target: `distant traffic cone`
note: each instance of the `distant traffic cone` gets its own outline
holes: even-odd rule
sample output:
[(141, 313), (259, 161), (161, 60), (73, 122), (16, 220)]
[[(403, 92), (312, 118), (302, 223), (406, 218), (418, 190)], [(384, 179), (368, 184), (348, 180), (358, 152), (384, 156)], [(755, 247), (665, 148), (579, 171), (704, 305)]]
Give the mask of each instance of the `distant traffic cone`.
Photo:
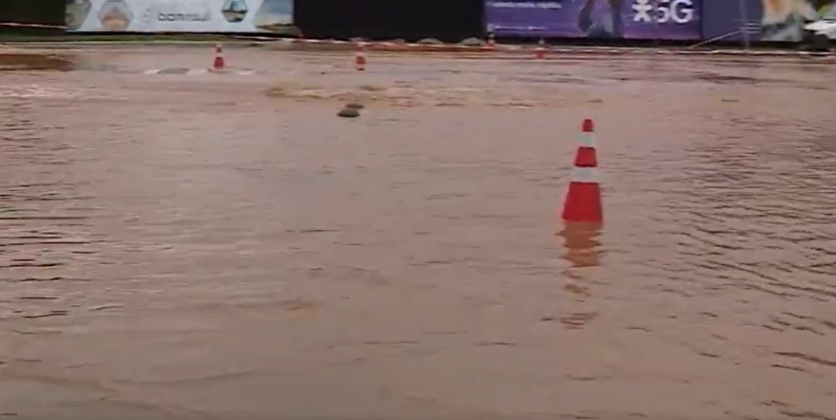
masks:
[(495, 38), (493, 33), (492, 32), (488, 34), (487, 46), (491, 48), (494, 48), (495, 46)]
[(597, 158), (594, 137), (594, 129), (592, 120), (586, 119), (583, 123), (582, 132), (579, 138), (581, 144), (577, 150), (572, 177), (564, 201), (564, 206), (561, 219), (568, 223), (574, 222), (599, 224), (603, 222), (603, 217), (601, 193), (598, 177)]
[(364, 71), (367, 63), (366, 58), (364, 52), (364, 46), (362, 42), (358, 42), (356, 48), (354, 60), (354, 64), (355, 70), (360, 71)]
[(223, 71), (225, 67), (225, 61), (223, 53), (222, 44), (217, 44), (215, 48), (215, 54), (213, 62), (213, 67), (211, 68), (215, 71)]
[(545, 57), (545, 43), (543, 39), (541, 38), (538, 43), (538, 45), (535, 50), (535, 58), (538, 59), (544, 59)]

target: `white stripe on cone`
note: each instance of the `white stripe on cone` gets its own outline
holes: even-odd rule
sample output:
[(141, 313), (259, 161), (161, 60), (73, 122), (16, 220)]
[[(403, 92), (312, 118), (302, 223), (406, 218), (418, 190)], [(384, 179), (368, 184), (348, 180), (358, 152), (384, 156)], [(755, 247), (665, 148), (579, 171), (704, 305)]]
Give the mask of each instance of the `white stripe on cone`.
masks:
[(571, 174), (571, 182), (575, 182), (597, 184), (599, 183), (599, 178), (598, 169), (596, 168), (584, 167), (586, 168), (575, 167)]
[(593, 133), (581, 133), (579, 134), (578, 135), (578, 140), (580, 144), (584, 147), (592, 148), (596, 148), (596, 146)]

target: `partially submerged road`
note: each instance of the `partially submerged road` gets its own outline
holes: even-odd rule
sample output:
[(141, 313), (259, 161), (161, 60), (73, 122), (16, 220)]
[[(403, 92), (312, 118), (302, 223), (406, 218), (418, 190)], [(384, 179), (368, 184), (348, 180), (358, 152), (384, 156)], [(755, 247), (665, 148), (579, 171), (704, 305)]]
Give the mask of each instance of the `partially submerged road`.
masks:
[[(211, 49), (191, 47), (119, 47), (51, 51), (68, 72), (0, 63), (0, 190), (0, 414), (17, 420), (173, 418), (335, 419), (722, 418), (836, 418), (836, 146), (832, 64), (809, 59), (630, 56), (560, 56), (548, 61), (475, 59), (370, 53), (367, 72), (352, 72), (350, 53), (312, 53), (227, 49), (227, 65), (249, 74), (150, 74), (161, 69), (204, 69), (211, 64)], [(572, 244), (560, 235), (557, 211), (569, 175), (579, 123), (587, 116), (596, 120), (606, 221), (600, 236)], [(355, 100), (366, 104), (360, 119), (346, 120), (334, 116), (344, 102)]]

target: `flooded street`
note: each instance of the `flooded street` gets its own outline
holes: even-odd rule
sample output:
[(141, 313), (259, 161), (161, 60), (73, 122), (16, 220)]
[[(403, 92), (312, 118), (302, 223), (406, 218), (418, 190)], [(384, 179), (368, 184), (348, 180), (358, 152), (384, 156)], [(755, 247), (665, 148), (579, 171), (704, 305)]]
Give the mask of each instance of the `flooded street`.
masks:
[[(0, 417), (14, 419), (218, 419), (238, 416), (256, 419), (602, 419), (647, 418), (836, 419), (836, 82), (833, 63), (812, 59), (637, 55), (621, 57), (564, 55), (550, 59), (462, 59), (447, 55), (370, 54), (366, 73), (351, 70), (351, 53), (309, 53), (228, 48), (226, 64), (241, 74), (152, 74), (151, 70), (207, 68), (212, 60), (211, 47), (92, 47), (53, 52), (74, 71), (8, 69), (0, 72)], [(558, 218), (583, 118), (595, 119), (606, 223), (598, 235), (565, 235)], [(365, 103), (360, 119), (337, 119), (336, 112), (350, 99)]]

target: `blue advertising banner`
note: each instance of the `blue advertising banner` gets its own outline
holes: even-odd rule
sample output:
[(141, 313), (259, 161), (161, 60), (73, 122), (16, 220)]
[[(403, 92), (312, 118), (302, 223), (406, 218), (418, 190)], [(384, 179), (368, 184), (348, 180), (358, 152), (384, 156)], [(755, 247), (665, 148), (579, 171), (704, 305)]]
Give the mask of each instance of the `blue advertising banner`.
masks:
[(703, 36), (704, 40), (731, 41), (742, 41), (745, 33), (751, 43), (760, 40), (762, 33), (762, 19), (763, 13), (762, 0), (703, 0), (703, 12), (702, 16)]
[(485, 9), (486, 30), (498, 36), (604, 38), (619, 39), (651, 39), (696, 40), (701, 39), (701, 0), (509, 0), (486, 0)]

